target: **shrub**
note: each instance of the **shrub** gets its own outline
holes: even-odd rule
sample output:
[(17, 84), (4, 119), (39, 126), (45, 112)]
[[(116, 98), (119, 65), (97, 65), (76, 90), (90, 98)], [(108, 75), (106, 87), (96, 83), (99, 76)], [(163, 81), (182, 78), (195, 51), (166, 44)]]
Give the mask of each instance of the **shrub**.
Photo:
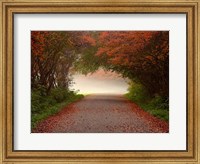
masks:
[(149, 98), (148, 93), (144, 87), (143, 85), (142, 87), (142, 85), (138, 83), (132, 82), (129, 87), (128, 90), (129, 91), (126, 95), (129, 99), (137, 103), (142, 103), (148, 100)]
[(152, 98), (149, 104), (151, 104), (152, 107), (158, 109), (166, 109), (164, 110), (169, 109), (169, 102), (168, 98), (166, 98), (159, 96), (154, 96), (156, 97)]
[(45, 97), (43, 96), (42, 95), (40, 91), (40, 90), (36, 91), (32, 91), (31, 94), (31, 111), (37, 113), (41, 111), (47, 104)]
[(132, 101), (138, 105), (143, 109), (153, 115), (164, 120), (168, 121), (169, 119), (169, 99), (168, 97), (164, 97), (157, 95), (153, 97), (150, 97), (148, 93), (145, 89), (141, 84), (132, 82), (128, 90), (129, 92), (125, 95), (128, 99)]
[(77, 94), (77, 92), (67, 90), (63, 88), (56, 88), (51, 90), (48, 95), (44, 92), (47, 92), (43, 89), (37, 88), (37, 91), (36, 89), (32, 90), (31, 95), (31, 124), (32, 128), (36, 127), (37, 123), (42, 120), (46, 118), (51, 115), (58, 113), (62, 108), (63, 107), (71, 103), (84, 97), (83, 95)]
[(69, 95), (69, 91), (67, 89), (63, 88), (55, 88), (51, 90), (50, 94), (53, 99), (57, 101), (56, 102), (60, 103), (61, 102), (65, 100), (68, 96)]

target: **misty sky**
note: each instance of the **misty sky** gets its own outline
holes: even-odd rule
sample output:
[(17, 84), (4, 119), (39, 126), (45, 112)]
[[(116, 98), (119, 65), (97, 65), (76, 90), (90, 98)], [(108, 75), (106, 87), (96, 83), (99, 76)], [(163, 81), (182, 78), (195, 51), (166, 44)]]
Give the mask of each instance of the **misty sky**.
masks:
[(101, 69), (95, 72), (96, 73), (85, 75), (87, 76), (80, 74), (76, 74), (72, 76), (75, 83), (71, 88), (76, 90), (80, 90), (79, 94), (80, 93), (87, 94), (98, 93), (102, 93), (119, 94), (123, 94), (127, 92), (128, 84), (127, 85), (127, 80), (124, 79), (117, 74), (113, 72), (105, 72), (105, 71)]

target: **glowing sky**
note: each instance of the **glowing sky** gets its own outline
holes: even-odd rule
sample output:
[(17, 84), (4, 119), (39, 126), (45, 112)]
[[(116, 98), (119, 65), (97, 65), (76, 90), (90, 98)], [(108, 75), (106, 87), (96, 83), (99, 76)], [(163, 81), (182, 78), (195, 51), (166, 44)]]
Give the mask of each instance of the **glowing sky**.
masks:
[(128, 85), (126, 80), (119, 75), (113, 72), (105, 72), (105, 71), (101, 69), (92, 74), (84, 75), (80, 74), (76, 74), (72, 76), (75, 83), (71, 88), (76, 90), (80, 90), (79, 94), (80, 93), (87, 94), (97, 93), (116, 94), (123, 94), (127, 92)]

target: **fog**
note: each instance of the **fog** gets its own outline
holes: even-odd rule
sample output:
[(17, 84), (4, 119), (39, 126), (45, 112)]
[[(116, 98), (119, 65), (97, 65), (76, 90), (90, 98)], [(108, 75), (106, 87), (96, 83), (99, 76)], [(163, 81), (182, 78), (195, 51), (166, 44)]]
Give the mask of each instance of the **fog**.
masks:
[(72, 76), (75, 83), (71, 87), (71, 89), (75, 90), (79, 90), (79, 93), (86, 94), (93, 94), (91, 93), (100, 94), (104, 94), (102, 93), (111, 94), (124, 94), (127, 92), (128, 84), (127, 85), (128, 80), (121, 77), (117, 74), (113, 72), (104, 72), (106, 71), (99, 69), (101, 70), (99, 70), (92, 74), (84, 75), (80, 74), (76, 74)]

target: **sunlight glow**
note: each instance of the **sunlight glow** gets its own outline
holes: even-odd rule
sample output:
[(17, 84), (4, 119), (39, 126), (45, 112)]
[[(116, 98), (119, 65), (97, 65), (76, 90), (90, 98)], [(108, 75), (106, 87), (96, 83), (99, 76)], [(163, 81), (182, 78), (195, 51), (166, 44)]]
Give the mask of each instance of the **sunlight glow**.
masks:
[(79, 90), (79, 93), (86, 94), (94, 94), (92, 93), (99, 94), (105, 93), (108, 94), (125, 94), (127, 91), (128, 86), (127, 81), (128, 80), (121, 77), (117, 74), (113, 72), (104, 72), (106, 71), (99, 69), (101, 70), (96, 71), (95, 73), (86, 75), (78, 74), (73, 75), (73, 81), (76, 83), (71, 86), (71, 89), (78, 90)]

